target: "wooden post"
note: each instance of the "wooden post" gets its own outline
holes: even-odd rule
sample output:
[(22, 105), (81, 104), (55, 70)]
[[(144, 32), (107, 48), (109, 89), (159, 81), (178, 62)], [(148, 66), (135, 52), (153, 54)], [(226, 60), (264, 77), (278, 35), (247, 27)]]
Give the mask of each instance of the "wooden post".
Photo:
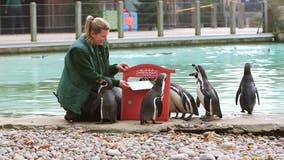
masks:
[(31, 41), (33, 42), (37, 41), (37, 15), (36, 8), (36, 4), (35, 2), (31, 2), (30, 5), (30, 27)]
[(200, 35), (201, 34), (201, 30), (200, 17), (200, 2), (201, 1), (197, 0), (195, 2), (195, 35)]
[(268, 32), (268, 7), (267, 0), (263, 0), (263, 12), (262, 10), (263, 16), (263, 32), (266, 33)]
[(75, 27), (76, 39), (78, 39), (82, 33), (82, 20), (81, 16), (82, 18), (81, 5), (81, 1), (76, 1), (75, 6)]
[(216, 28), (217, 26), (217, 4), (215, 3), (211, 4), (214, 6), (211, 8), (211, 26), (212, 28)]
[(162, 37), (164, 36), (163, 29), (163, 24), (164, 26), (163, 22), (164, 24), (163, 18), (164, 20), (163, 13), (163, 2), (162, 0), (158, 0), (157, 3), (157, 21), (158, 33), (158, 37)]
[(230, 26), (230, 33), (232, 34), (236, 34), (236, 5), (235, 1), (231, 1), (230, 4), (230, 23), (231, 21)]
[(119, 0), (117, 9), (117, 13), (118, 19), (117, 17), (118, 21), (118, 27), (117, 25), (118, 31), (118, 38), (124, 38), (123, 25), (123, 3), (124, 2), (120, 1)]

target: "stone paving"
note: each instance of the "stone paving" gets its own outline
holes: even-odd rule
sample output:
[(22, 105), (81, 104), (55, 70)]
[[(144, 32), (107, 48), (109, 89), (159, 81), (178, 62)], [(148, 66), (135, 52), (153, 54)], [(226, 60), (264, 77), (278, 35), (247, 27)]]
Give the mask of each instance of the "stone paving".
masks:
[[(38, 33), (37, 36), (37, 42), (67, 42), (74, 41), (75, 39), (75, 33)], [(31, 36), (28, 34), (0, 34), (0, 45), (11, 44), (35, 43), (36, 42), (31, 42)], [(180, 29), (172, 29), (164, 30), (164, 36), (162, 37), (176, 37), (195, 36), (195, 32), (194, 28), (182, 28)], [(150, 38), (156, 38), (158, 34), (157, 31), (137, 31), (135, 32), (124, 32), (124, 38), (122, 39), (129, 39)], [(201, 36), (231, 35), (230, 34), (230, 28), (202, 28), (201, 31)], [(257, 34), (258, 30), (258, 28), (248, 28), (238, 29), (237, 27), (236, 31), (236, 35), (245, 34)], [(108, 37), (110, 41), (111, 40), (119, 39), (118, 37), (118, 33), (116, 32), (110, 32)], [(261, 28), (259, 31), (261, 32)]]
[(202, 133), (205, 131), (209, 131), (213, 130), (221, 132), (242, 133), (270, 134), (278, 133), (279, 134), (284, 135), (284, 115), (259, 115), (261, 114), (249, 115), (240, 113), (239, 115), (224, 115), (224, 119), (217, 119), (210, 122), (205, 122), (201, 121), (198, 117), (194, 117), (191, 121), (186, 121), (178, 119), (169, 119), (169, 121), (158, 124), (140, 125), (140, 122), (137, 120), (123, 120), (113, 124), (98, 124), (94, 122), (69, 123), (63, 119), (63, 116), (48, 116), (26, 117), (6, 117), (0, 116), (0, 126), (3, 128), (23, 128), (46, 127), (52, 129), (68, 128), (72, 128), (81, 127), (86, 128), (90, 130), (104, 132), (135, 132), (133, 133), (158, 132), (172, 130), (177, 130), (187, 132), (191, 132)]

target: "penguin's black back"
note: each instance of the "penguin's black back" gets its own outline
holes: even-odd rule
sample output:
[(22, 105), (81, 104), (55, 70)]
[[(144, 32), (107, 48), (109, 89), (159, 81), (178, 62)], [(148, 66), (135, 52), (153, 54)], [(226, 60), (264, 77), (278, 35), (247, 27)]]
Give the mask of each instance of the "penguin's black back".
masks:
[(249, 114), (252, 114), (253, 109), (256, 103), (256, 89), (255, 84), (253, 80), (252, 75), (244, 75), (244, 76), (241, 83), (240, 100), (240, 105), (242, 109), (248, 111)]

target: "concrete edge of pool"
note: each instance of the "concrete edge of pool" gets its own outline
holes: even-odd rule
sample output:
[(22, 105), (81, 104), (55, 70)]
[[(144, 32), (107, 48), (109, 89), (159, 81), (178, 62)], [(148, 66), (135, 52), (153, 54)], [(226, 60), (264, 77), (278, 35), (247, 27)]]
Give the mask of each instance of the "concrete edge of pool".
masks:
[(90, 132), (122, 132), (135, 133), (158, 132), (163, 132), (172, 130), (177, 131), (181, 131), (191, 133), (202, 133), (208, 131), (214, 131), (218, 133), (231, 133), (238, 134), (249, 133), (265, 135), (279, 135), (284, 136), (284, 115), (251, 115), (242, 114), (238, 115), (234, 115), (230, 116), (226, 114), (223, 119), (216, 120), (209, 122), (202, 122), (198, 117), (194, 117), (191, 121), (185, 121), (177, 119), (169, 119), (169, 121), (158, 124), (140, 125), (140, 121), (132, 120), (118, 121), (117, 123), (111, 124), (97, 124), (93, 122), (71, 123), (66, 122), (63, 118), (63, 116), (49, 116), (27, 117), (6, 117), (0, 116), (0, 123), (1, 129), (33, 129), (39, 127), (43, 127), (46, 129), (52, 129), (56, 130), (63, 129), (74, 128), (83, 129)]
[[(207, 44), (205, 45), (214, 44), (221, 44), (244, 43), (252, 43), (267, 42), (271, 42), (275, 41), (275, 36), (271, 33), (263, 33), (259, 34), (248, 34), (228, 35), (192, 36), (185, 36), (167, 37), (145, 38), (135, 38), (113, 39), (109, 40), (110, 48), (114, 49), (125, 48), (151, 47), (173, 46), (190, 45), (196, 45)], [(0, 44), (0, 54), (18, 54), (29, 53), (50, 52), (59, 52), (66, 51), (69, 46), (73, 41), (60, 41), (60, 42), (52, 40), (48, 42), (32, 42), (28, 43), (8, 44)]]

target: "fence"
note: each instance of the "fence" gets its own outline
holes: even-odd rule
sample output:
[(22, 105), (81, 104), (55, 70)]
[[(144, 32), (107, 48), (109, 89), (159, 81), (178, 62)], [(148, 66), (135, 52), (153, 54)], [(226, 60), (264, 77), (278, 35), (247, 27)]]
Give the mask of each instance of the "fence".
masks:
[(72, 3), (54, 3), (48, 4), (32, 2), (28, 4), (22, 4), (19, 15), (6, 13), (8, 6), (4, 4), (0, 4), (0, 32), (1, 36), (5, 35), (22, 34), (31, 34), (30, 41), (37, 41), (37, 35), (43, 33), (73, 33), (77, 38), (83, 31), (83, 27), (86, 16), (90, 14), (96, 17), (97, 16), (103, 17), (108, 20), (111, 26), (111, 32), (117, 33), (117, 38), (127, 38), (128, 32), (151, 31), (156, 31), (158, 36), (166, 36), (172, 29), (191, 29), (195, 32), (184, 33), (187, 35), (206, 35), (207, 33), (202, 33), (202, 28), (209, 28), (212, 30), (216, 29), (216, 35), (221, 28), (229, 30), (229, 34), (236, 34), (236, 29), (250, 28), (254, 29), (253, 33), (267, 32), (267, 2), (255, 3), (237, 3), (233, 1), (229, 4), (222, 3), (225, 1), (210, 3), (206, 3), (198, 0), (192, 1), (164, 1), (149, 0), (149, 2), (140, 2), (137, 4), (133, 4), (134, 9), (128, 6), (121, 1), (115, 2), (93, 3), (89, 3), (77, 1)]

